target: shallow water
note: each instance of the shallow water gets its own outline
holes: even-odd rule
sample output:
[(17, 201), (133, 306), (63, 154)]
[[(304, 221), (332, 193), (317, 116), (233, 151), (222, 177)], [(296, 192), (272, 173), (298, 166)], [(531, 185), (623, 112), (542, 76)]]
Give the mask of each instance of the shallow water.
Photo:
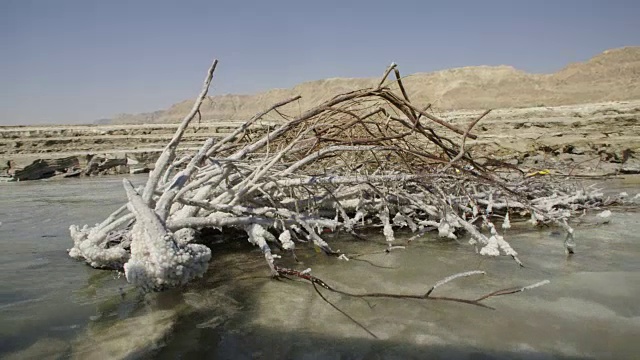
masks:
[[(347, 262), (326, 257), (301, 245), (297, 253), (301, 263), (295, 265), (285, 253), (281, 263), (300, 269), (312, 268), (313, 274), (339, 289), (356, 293), (373, 292), (423, 294), (433, 283), (453, 273), (477, 269), (487, 271), (486, 275), (459, 279), (436, 290), (433, 295), (471, 298), (502, 288), (527, 285), (549, 278), (551, 284), (518, 294), (487, 299), (483, 302), (496, 310), (461, 303), (399, 299), (359, 299), (320, 290), (328, 300), (355, 319), (378, 339), (326, 303), (307, 282), (270, 280), (261, 253), (244, 241), (227, 241), (214, 246), (211, 266), (205, 277), (184, 288), (143, 296), (114, 272), (95, 270), (68, 257), (65, 250), (69, 247), (68, 225), (100, 222), (125, 200), (119, 177), (0, 184), (0, 357), (5, 358), (277, 358), (538, 358), (636, 358), (640, 345), (640, 227), (638, 212), (616, 210), (610, 224), (594, 226), (594, 217), (587, 215), (577, 229), (578, 253), (570, 258), (565, 257), (561, 238), (553, 228), (534, 230), (520, 225), (506, 235), (526, 266), (520, 269), (510, 258), (479, 258), (465, 242), (441, 241), (427, 235), (405, 249), (382, 254), (383, 237), (368, 233), (368, 243), (338, 236), (330, 244), (346, 253), (373, 253)], [(633, 195), (639, 191), (636, 180), (611, 184), (618, 191), (625, 190)], [(133, 177), (134, 182), (143, 182), (145, 177)]]

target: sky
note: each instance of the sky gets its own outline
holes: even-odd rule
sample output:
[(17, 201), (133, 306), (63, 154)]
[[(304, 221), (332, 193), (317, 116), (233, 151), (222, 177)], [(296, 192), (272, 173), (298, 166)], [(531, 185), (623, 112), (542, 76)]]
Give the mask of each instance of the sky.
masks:
[(557, 71), (572, 62), (584, 61), (607, 49), (640, 45), (640, 1), (543, 0), (513, 1), (337, 1), (323, 0), (271, 1), (57, 0), (0, 0), (0, 125), (61, 124), (89, 123), (121, 113), (137, 113), (164, 109), (177, 102), (195, 97), (199, 91), (207, 69), (214, 58), (220, 60), (210, 94), (250, 94), (270, 89), (291, 87), (301, 82), (334, 77), (379, 77), (391, 61), (397, 62), (403, 74), (434, 71), (454, 67), (478, 65), (510, 65), (529, 72), (546, 73)]

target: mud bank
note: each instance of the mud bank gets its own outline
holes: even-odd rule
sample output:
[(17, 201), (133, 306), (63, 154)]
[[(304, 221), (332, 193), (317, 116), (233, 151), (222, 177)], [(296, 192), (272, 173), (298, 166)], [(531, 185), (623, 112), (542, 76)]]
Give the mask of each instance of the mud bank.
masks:
[[(48, 178), (54, 176), (66, 177), (144, 173), (152, 169), (160, 153), (177, 128), (178, 124), (143, 124), (145, 125), (71, 126), (22, 126), (0, 127), (0, 179), (11, 181), (21, 181)], [(237, 122), (199, 123), (186, 131), (179, 153), (190, 153), (198, 150), (198, 145), (209, 138), (217, 138), (227, 134), (241, 124)], [(268, 126), (268, 122), (256, 126)]]
[[(505, 162), (489, 165), (508, 169), (509, 165), (523, 165), (533, 171), (548, 168), (559, 168), (573, 174), (640, 174), (640, 100), (562, 106), (495, 109), (476, 126), (477, 140), (469, 141), (476, 159), (485, 154), (497, 155)], [(22, 180), (58, 175), (64, 176), (134, 173), (152, 169), (157, 157), (176, 129), (178, 124), (145, 124), (139, 125), (78, 126), (43, 126), (0, 127), (0, 175), (13, 177), (15, 172), (37, 163), (43, 164), (56, 163), (63, 159), (69, 159), (66, 166), (47, 168), (39, 173), (48, 176), (29, 175)], [(238, 126), (241, 122), (224, 122), (208, 123), (204, 122), (187, 130), (179, 151), (193, 153), (206, 138), (225, 136)], [(483, 111), (465, 110), (435, 113), (455, 124), (463, 125)], [(267, 127), (270, 123), (263, 123), (257, 126)]]

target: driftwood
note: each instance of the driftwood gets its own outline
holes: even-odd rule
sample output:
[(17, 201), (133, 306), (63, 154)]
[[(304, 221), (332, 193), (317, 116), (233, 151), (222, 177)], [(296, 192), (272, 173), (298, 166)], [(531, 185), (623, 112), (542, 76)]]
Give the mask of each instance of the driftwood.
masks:
[[(282, 109), (299, 98), (287, 99), (258, 114), (224, 138), (205, 141), (198, 153), (176, 160), (176, 150), (186, 128), (199, 113), (199, 108), (207, 94), (217, 64), (215, 60), (207, 74), (203, 87), (192, 108), (159, 158), (145, 186), (136, 190), (125, 180), (124, 186), (129, 202), (95, 227), (70, 227), (74, 245), (69, 254), (98, 268), (123, 269), (129, 281), (146, 289), (157, 289), (184, 284), (206, 271), (211, 252), (208, 247), (198, 244), (197, 230), (202, 228), (239, 229), (245, 231), (249, 241), (260, 248), (273, 275), (281, 276), (271, 251), (273, 245), (292, 251), (298, 242), (309, 242), (331, 256), (346, 257), (332, 249), (322, 236), (324, 229), (339, 230), (356, 235), (360, 228), (380, 227), (391, 249), (396, 245), (396, 229), (405, 228), (419, 236), (432, 229), (445, 238), (457, 238), (466, 232), (479, 254), (489, 256), (508, 255), (521, 265), (518, 255), (501, 233), (516, 218), (529, 217), (533, 224), (556, 224), (566, 231), (565, 247), (568, 253), (574, 252), (574, 232), (567, 221), (575, 212), (604, 204), (603, 195), (595, 189), (583, 189), (560, 179), (540, 176), (524, 177), (522, 171), (495, 173), (475, 162), (465, 140), (477, 138), (472, 129), (488, 112), (460, 127), (429, 113), (429, 106), (418, 106), (410, 102), (395, 63), (387, 69), (378, 86), (341, 94), (297, 116), (287, 116)], [(283, 118), (263, 135), (252, 130), (267, 114)], [(501, 231), (493, 222), (501, 218)], [(393, 72), (395, 80), (386, 79)]]

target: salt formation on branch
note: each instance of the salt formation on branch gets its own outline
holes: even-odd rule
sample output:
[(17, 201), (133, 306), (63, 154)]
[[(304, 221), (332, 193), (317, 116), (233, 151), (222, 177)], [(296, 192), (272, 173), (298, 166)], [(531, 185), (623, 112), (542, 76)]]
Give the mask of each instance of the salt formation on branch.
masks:
[[(293, 250), (297, 242), (311, 242), (327, 254), (339, 256), (321, 236), (325, 229), (340, 230), (350, 233), (364, 227), (379, 227), (392, 249), (397, 229), (404, 227), (419, 235), (435, 229), (441, 237), (454, 239), (467, 232), (480, 255), (508, 255), (520, 264), (517, 254), (493, 224), (493, 218), (507, 216), (504, 229), (510, 227), (509, 218), (530, 216), (534, 223), (556, 223), (567, 231), (566, 249), (573, 253), (573, 231), (566, 221), (573, 212), (600, 204), (603, 195), (595, 191), (577, 190), (564, 183), (542, 178), (500, 173), (489, 170), (471, 156), (466, 140), (476, 138), (471, 129), (488, 111), (461, 128), (429, 113), (430, 106), (420, 107), (410, 101), (394, 63), (386, 70), (378, 86), (341, 94), (297, 116), (284, 115), (282, 108), (300, 98), (287, 99), (256, 115), (226, 137), (206, 141), (197, 153), (178, 158), (177, 149), (182, 136), (206, 97), (217, 64), (214, 60), (194, 105), (159, 158), (144, 188), (135, 190), (126, 179), (124, 185), (129, 202), (95, 227), (69, 227), (75, 245), (68, 253), (96, 268), (123, 269), (129, 281), (146, 289), (158, 289), (183, 284), (205, 273), (211, 254), (210, 248), (196, 243), (201, 228), (238, 229), (246, 232), (250, 242), (260, 247), (273, 274), (278, 274), (270, 246)], [(281, 117), (281, 121), (269, 124), (267, 133), (257, 127), (267, 115)], [(386, 80), (393, 71), (396, 78), (392, 81)], [(490, 230), (486, 235), (480, 230), (484, 227)]]

